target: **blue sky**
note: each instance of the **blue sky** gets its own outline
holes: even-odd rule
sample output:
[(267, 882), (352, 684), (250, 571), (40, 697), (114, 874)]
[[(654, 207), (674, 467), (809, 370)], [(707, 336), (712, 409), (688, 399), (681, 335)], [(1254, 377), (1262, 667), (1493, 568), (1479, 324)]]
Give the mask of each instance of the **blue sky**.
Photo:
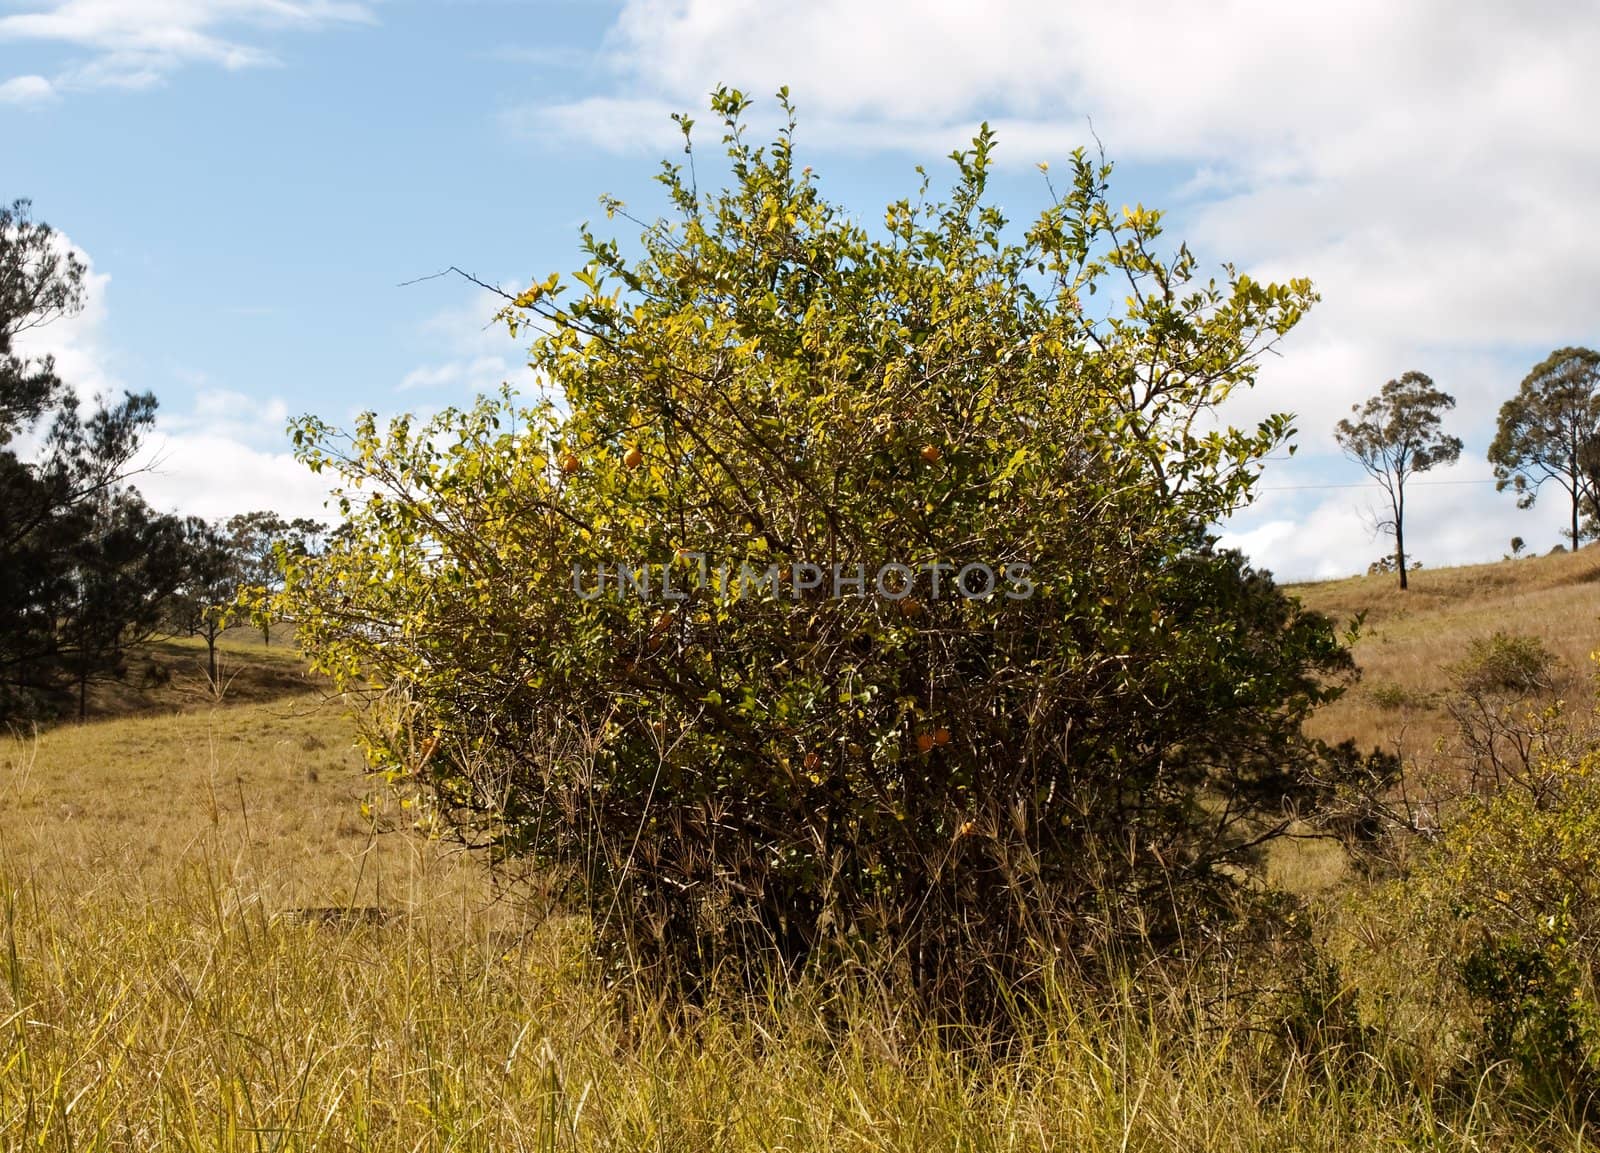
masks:
[(454, 263), (508, 285), (575, 265), (577, 223), (597, 218), (601, 192), (656, 209), (655, 163), (674, 148), (670, 111), (698, 112), (718, 81), (764, 96), (786, 82), (801, 107), (801, 146), (834, 197), (869, 219), (988, 118), (1001, 132), (1000, 201), (1019, 215), (1041, 203), (1036, 162), (1058, 160), (1095, 130), (1119, 168), (1113, 196), (1169, 209), (1169, 236), (1260, 275), (1311, 275), (1325, 300), (1232, 413), (1240, 421), (1273, 409), (1300, 413), (1301, 454), (1268, 470), (1262, 502), (1228, 527), (1254, 557), (1287, 578), (1355, 572), (1387, 547), (1367, 523), (1376, 495), (1332, 445), (1331, 423), (1390, 377), (1421, 368), (1461, 401), (1451, 425), (1468, 443), (1461, 464), (1414, 490), (1407, 538), (1428, 565), (1497, 558), (1514, 532), (1547, 549), (1564, 521), (1555, 491), (1530, 513), (1494, 492), (1483, 457), (1498, 406), (1534, 362), (1560, 344), (1600, 344), (1600, 232), (1593, 228), (1600, 146), (1585, 114), (1600, 105), (1600, 17), (1592, 5), (1544, 5), (1536, 18), (1490, 3), (1141, 4), (1132, 12), (1043, 0), (768, 3), (763, 0), (0, 0), (0, 197), (24, 196), (92, 262), (92, 307), (40, 336), (83, 391), (152, 388), (163, 402), (157, 469), (140, 482), (153, 502), (213, 516), (262, 505), (314, 513), (320, 490), (287, 456), (284, 419), (307, 410), (341, 422), (358, 410), (436, 409), (520, 376), (518, 347), (490, 327), (491, 300), (457, 281), (399, 285)]

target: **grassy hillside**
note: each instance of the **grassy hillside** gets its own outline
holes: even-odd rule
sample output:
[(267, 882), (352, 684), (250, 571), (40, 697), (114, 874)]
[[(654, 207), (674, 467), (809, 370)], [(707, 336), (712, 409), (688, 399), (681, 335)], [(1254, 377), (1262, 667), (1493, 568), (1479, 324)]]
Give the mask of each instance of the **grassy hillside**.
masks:
[(218, 660), (220, 691), (208, 679), (205, 642), (198, 637), (161, 639), (148, 643), (128, 656), (121, 679), (95, 681), (90, 684), (87, 700), (86, 720), (113, 720), (143, 714), (168, 714), (224, 701), (231, 704), (260, 702), (312, 691), (313, 683), (284, 629), (265, 645), (259, 632), (246, 628), (233, 628), (219, 639)]
[(1412, 573), (1408, 591), (1399, 590), (1394, 576), (1370, 576), (1296, 586), (1294, 590), (1307, 605), (1343, 621), (1365, 612), (1364, 628), (1354, 650), (1362, 675), (1361, 682), (1314, 720), (1313, 732), (1328, 739), (1354, 738), (1364, 746), (1377, 745), (1421, 757), (1451, 731), (1439, 697), (1449, 686), (1448, 666), (1466, 657), (1471, 642), (1501, 631), (1537, 637), (1560, 659), (1559, 689), (1579, 706), (1588, 697), (1594, 666), (1589, 655), (1600, 648), (1600, 548), (1585, 548), (1579, 552)]
[[(1582, 1132), (1510, 1109), (1487, 1079), (1455, 1085), (1444, 1057), (1411, 1057), (1417, 1036), (1445, 1035), (1445, 1026), (1414, 1011), (1400, 1041), (1367, 1038), (1359, 1064), (1302, 1045), (1306, 1000), (1340, 996), (1284, 969), (1147, 974), (1141, 991), (1091, 996), (1065, 978), (1020, 1041), (1004, 1051), (983, 1050), (872, 995), (713, 1004), (683, 1018), (640, 1007), (587, 967), (580, 926), (511, 899), (476, 861), (416, 831), (404, 798), (377, 792), (362, 772), (349, 719), (301, 673), (292, 653), (241, 633), (227, 640), (224, 665), (236, 674), (220, 701), (195, 674), (198, 650), (187, 642), (153, 650), (171, 675), (101, 693), (91, 722), (0, 741), (0, 1149), (907, 1149), (1435, 1149), (1584, 1148)], [(1367, 679), (1315, 723), (1325, 735), (1387, 742), (1399, 725), (1413, 743), (1445, 727), (1433, 697), (1470, 638), (1507, 627), (1540, 635), (1564, 658), (1576, 685), (1600, 631), (1600, 552), (1420, 574), (1404, 596), (1379, 577), (1303, 586), (1307, 603), (1338, 615), (1369, 614), (1357, 653)], [(1330, 894), (1319, 920), (1342, 917), (1338, 851), (1319, 845), (1279, 860), (1278, 875)], [(386, 921), (294, 915), (294, 909), (385, 908)], [(1406, 689), (1405, 704), (1373, 687), (1390, 681)]]
[[(303, 906), (382, 906), (408, 908), (433, 896), (422, 891), (421, 874), (462, 855), (412, 833), (415, 811), (366, 775), (347, 708), (309, 676), (295, 649), (286, 645), (263, 646), (258, 634), (236, 629), (221, 642), (222, 691), (218, 694), (205, 680), (205, 645), (193, 640), (168, 641), (151, 646), (132, 663), (137, 679), (96, 687), (87, 724), (67, 723), (36, 733), (16, 733), (0, 746), (0, 842), (6, 863), (32, 881), (99, 875), (156, 887), (197, 870), (213, 869), (251, 895), (267, 917)], [(137, 675), (151, 664), (165, 669), (157, 681)], [(457, 878), (478, 878), (476, 869), (460, 867)]]

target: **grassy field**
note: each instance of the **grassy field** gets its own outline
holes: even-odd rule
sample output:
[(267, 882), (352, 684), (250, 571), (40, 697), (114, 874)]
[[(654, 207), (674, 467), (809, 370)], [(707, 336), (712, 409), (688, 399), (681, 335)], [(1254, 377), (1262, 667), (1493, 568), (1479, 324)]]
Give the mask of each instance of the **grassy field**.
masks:
[[(795, 990), (764, 1004), (728, 1003), (675, 1019), (606, 987), (585, 961), (581, 923), (547, 917), (475, 860), (413, 828), (414, 808), (364, 778), (349, 719), (303, 675), (291, 651), (241, 633), (224, 642), (230, 686), (219, 700), (203, 681), (203, 649), (184, 641), (151, 650), (162, 670), (97, 697), (91, 721), (0, 742), (0, 1149), (966, 1150), (1083, 1149), (1273, 1150), (1586, 1148), (1582, 1129), (1510, 1109), (1487, 1080), (1455, 1086), (1444, 1061), (1419, 1061), (1404, 1034), (1446, 1026), (1424, 1018), (1348, 1061), (1287, 1042), (1281, 1009), (1303, 991), (1262, 997), (1259, 973), (1166, 973), (1120, 995), (1090, 994), (1063, 978), (1009, 1049), (974, 1048), (969, 1037), (927, 1024), (881, 996)], [(1368, 613), (1357, 655), (1366, 678), (1315, 722), (1321, 735), (1418, 748), (1447, 734), (1437, 695), (1471, 638), (1505, 628), (1540, 635), (1564, 659), (1575, 694), (1600, 643), (1600, 551), (1420, 574), (1404, 597), (1381, 577), (1303, 586), (1307, 603), (1340, 616)], [(1326, 895), (1324, 920), (1337, 917), (1346, 877), (1337, 851), (1318, 846), (1275, 861), (1279, 881)], [(1406, 959), (1392, 956), (1389, 979), (1404, 992)], [(382, 919), (338, 912), (382, 908)]]
[(1361, 682), (1314, 720), (1311, 731), (1328, 739), (1354, 738), (1363, 746), (1381, 746), (1409, 757), (1425, 757), (1452, 729), (1440, 698), (1449, 686), (1448, 666), (1466, 657), (1471, 642), (1501, 631), (1537, 637), (1559, 658), (1558, 690), (1581, 709), (1591, 697), (1595, 667), (1590, 655), (1600, 648), (1600, 549), (1586, 548), (1578, 552), (1410, 574), (1410, 589), (1401, 593), (1393, 576), (1360, 577), (1298, 586), (1294, 590), (1306, 604), (1343, 622), (1365, 612), (1365, 623), (1354, 653), (1362, 673)]
[(93, 699), (89, 724), (66, 724), (40, 734), (15, 734), (5, 747), (6, 776), (0, 777), (0, 839), (13, 867), (26, 863), (26, 876), (104, 876), (155, 886), (200, 866), (214, 867), (247, 887), (272, 910), (303, 905), (366, 904), (406, 899), (407, 877), (420, 866), (419, 840), (379, 834), (396, 824), (396, 815), (362, 805), (372, 791), (354, 744), (354, 731), (339, 702), (324, 699), (291, 647), (264, 648), (246, 632), (236, 632), (223, 642), (221, 699), (206, 684), (203, 644), (185, 641), (156, 644), (134, 666), (157, 662), (167, 670), (160, 683), (104, 685)]

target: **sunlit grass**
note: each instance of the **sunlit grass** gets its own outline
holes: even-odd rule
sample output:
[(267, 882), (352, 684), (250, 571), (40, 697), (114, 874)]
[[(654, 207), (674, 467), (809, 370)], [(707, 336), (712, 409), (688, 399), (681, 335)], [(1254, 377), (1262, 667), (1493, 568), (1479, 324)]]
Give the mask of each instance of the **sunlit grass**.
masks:
[[(1016, 1038), (1002, 1047), (924, 1020), (868, 981), (844, 990), (809, 986), (670, 1014), (602, 981), (585, 956), (582, 923), (512, 899), (477, 859), (416, 833), (398, 798), (373, 795), (339, 704), (281, 679), (239, 676), (260, 690), (210, 696), (187, 684), (142, 692), (133, 714), (0, 742), (0, 1149), (965, 1150), (1092, 1149), (1272, 1150), (1584, 1148), (1583, 1135), (1503, 1101), (1495, 1077), (1463, 1077), (1455, 1025), (1431, 1006), (1401, 926), (1351, 914), (1347, 897), (1358, 885), (1337, 847), (1299, 841), (1272, 856), (1273, 882), (1324, 899), (1318, 932), (1362, 989), (1363, 1031), (1292, 1043), (1293, 965), (1145, 973), (1138, 988), (1090, 990), (1064, 974), (1037, 1005), (1018, 1010)], [(1400, 603), (1372, 581), (1305, 588), (1307, 601), (1343, 613), (1370, 603), (1372, 628), (1357, 655), (1370, 672), (1424, 695), (1440, 684), (1436, 669), (1478, 632), (1523, 622), (1570, 660), (1588, 651), (1600, 590), (1585, 578), (1600, 562), (1585, 555), (1507, 566), (1510, 582), (1464, 573), (1420, 574), (1412, 599)], [(1362, 713), (1358, 695), (1317, 722), (1331, 735), (1378, 736), (1380, 712)], [(289, 914), (303, 907), (389, 909), (383, 923), (305, 921)], [(230, 638), (230, 660), (248, 666), (250, 637)]]
[(1581, 709), (1590, 697), (1591, 653), (1600, 648), (1600, 549), (1586, 548), (1579, 552), (1438, 570), (1422, 569), (1410, 575), (1411, 589), (1400, 591), (1392, 574), (1300, 585), (1292, 589), (1309, 607), (1326, 612), (1342, 623), (1365, 611), (1365, 624), (1354, 652), (1363, 675), (1360, 683), (1311, 721), (1313, 735), (1335, 740), (1353, 738), (1364, 747), (1380, 747), (1423, 760), (1453, 731), (1439, 698), (1449, 685), (1447, 666), (1466, 657), (1471, 641), (1502, 631), (1539, 637), (1561, 661), (1562, 692)]
[(1438, 1117), (1427, 1094), (1393, 1082), (1376, 1057), (1338, 1077), (1180, 983), (1152, 1001), (1060, 987), (1009, 1049), (979, 1049), (961, 1032), (935, 1029), (867, 992), (826, 1001), (802, 991), (765, 1003), (723, 1003), (687, 1017), (656, 1012), (604, 987), (588, 972), (574, 925), (554, 921), (513, 934), (474, 904), (429, 905), (392, 923), (343, 931), (275, 921), (267, 897), (226, 874), (227, 849), (217, 844), (160, 886), (19, 873), (9, 854), (0, 871), (4, 939), (0, 999), (0, 1144), (8, 1148), (245, 1149), (1008, 1149), (1373, 1149), (1415, 1144), (1455, 1149), (1507, 1149), (1513, 1132), (1489, 1102), (1460, 1101)]

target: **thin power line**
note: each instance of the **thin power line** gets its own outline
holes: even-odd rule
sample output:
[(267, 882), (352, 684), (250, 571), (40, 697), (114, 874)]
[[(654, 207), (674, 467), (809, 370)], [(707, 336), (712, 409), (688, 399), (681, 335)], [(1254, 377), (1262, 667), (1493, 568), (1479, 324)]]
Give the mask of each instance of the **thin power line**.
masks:
[[(1377, 485), (1378, 481), (1370, 480), (1366, 482), (1291, 485), (1275, 486), (1263, 486), (1256, 491), (1281, 491), (1361, 488)], [(1461, 485), (1488, 484), (1499, 483), (1492, 479), (1469, 480), (1411, 481), (1406, 487)]]

